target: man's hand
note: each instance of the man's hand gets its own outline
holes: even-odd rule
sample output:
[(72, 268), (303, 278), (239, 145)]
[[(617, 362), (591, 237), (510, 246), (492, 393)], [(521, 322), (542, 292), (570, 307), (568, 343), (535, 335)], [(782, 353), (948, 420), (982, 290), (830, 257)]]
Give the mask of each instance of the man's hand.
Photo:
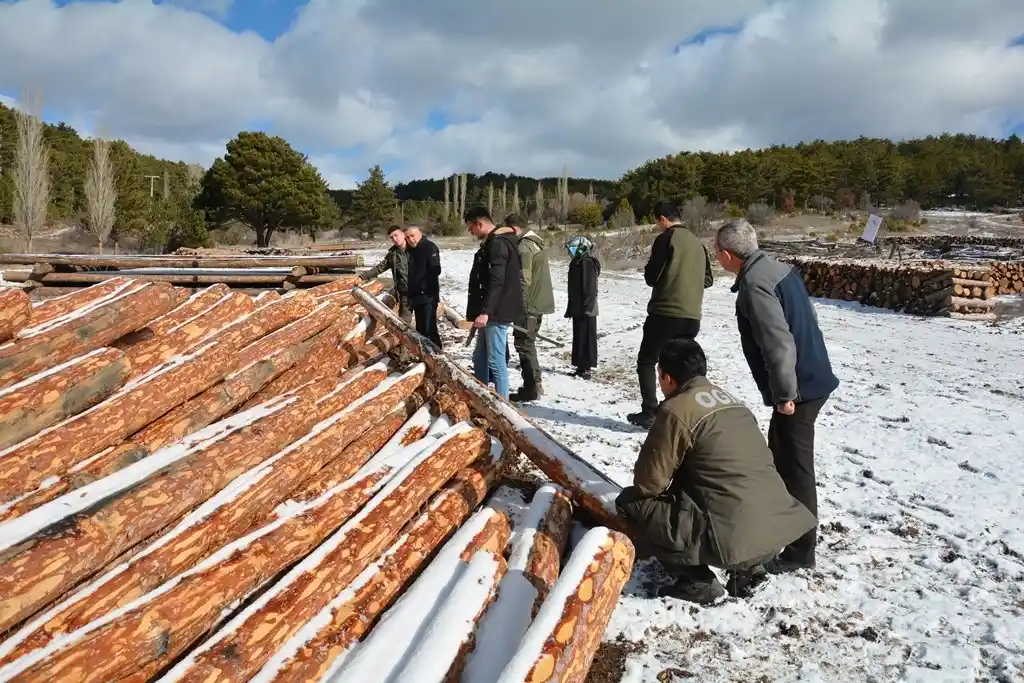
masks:
[(489, 318), (487, 314), (480, 314), (474, 319), (473, 323), (474, 327), (479, 328), (484, 328), (488, 323)]
[(784, 415), (793, 415), (795, 412), (795, 401), (788, 401), (776, 405), (776, 410), (780, 413)]

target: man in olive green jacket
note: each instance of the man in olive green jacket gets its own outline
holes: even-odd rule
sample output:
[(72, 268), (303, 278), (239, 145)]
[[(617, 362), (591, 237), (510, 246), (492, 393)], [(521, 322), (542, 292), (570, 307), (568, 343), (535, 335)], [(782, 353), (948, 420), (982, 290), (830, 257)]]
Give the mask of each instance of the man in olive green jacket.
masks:
[(548, 259), (543, 238), (532, 230), (524, 231), (520, 217), (513, 214), (505, 218), (504, 225), (513, 228), (519, 238), (518, 252), (521, 260), (522, 283), (527, 311), (526, 332), (513, 330), (514, 345), (520, 359), (523, 386), (510, 396), (510, 400), (520, 402), (533, 401), (543, 395), (542, 374), (537, 354), (536, 337), (541, 327), (543, 315), (554, 313), (554, 299)]
[(409, 304), (408, 293), (408, 272), (409, 260), (405, 236), (402, 226), (392, 225), (389, 229), (388, 235), (393, 244), (380, 262), (371, 268), (359, 274), (360, 280), (364, 282), (371, 280), (390, 270), (399, 304), (398, 314), (405, 322), (412, 323), (413, 313)]
[(726, 593), (710, 566), (729, 570), (728, 591), (739, 598), (748, 595), (751, 588), (766, 577), (762, 564), (817, 524), (809, 510), (791, 496), (773, 464), (773, 458), (752, 412), (738, 399), (707, 380), (705, 354), (696, 340), (682, 339), (667, 342), (662, 348), (658, 365), (659, 381), (666, 396), (634, 466), (634, 485), (623, 490), (616, 502), (619, 512), (634, 525), (638, 541), (643, 542), (677, 580), (661, 594), (705, 605)]

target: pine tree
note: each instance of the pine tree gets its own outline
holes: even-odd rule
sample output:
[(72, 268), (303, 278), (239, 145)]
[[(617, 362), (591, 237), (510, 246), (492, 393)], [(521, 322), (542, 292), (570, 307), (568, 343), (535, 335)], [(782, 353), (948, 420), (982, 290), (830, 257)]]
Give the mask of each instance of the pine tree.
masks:
[(361, 183), (353, 195), (350, 214), (355, 224), (369, 230), (372, 234), (387, 227), (395, 217), (397, 201), (394, 190), (386, 181), (381, 167), (377, 165), (370, 169), (368, 178)]

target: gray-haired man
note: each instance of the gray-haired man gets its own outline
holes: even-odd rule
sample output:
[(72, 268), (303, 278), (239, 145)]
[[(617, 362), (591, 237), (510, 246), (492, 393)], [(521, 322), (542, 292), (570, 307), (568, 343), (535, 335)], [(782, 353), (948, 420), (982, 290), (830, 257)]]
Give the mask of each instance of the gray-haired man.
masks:
[[(760, 250), (754, 228), (745, 219), (725, 223), (717, 232), (715, 246), (717, 259), (724, 269), (737, 275), (732, 291), (737, 293), (736, 312), (743, 352), (766, 406), (774, 406), (768, 436), (776, 467), (791, 494), (817, 516), (817, 501), (814, 462), (814, 427), (817, 416), (830, 395), (838, 386), (815, 312), (800, 273), (790, 266), (776, 261)], [(779, 573), (815, 566), (816, 532), (814, 528), (786, 548), (777, 560), (766, 567), (770, 572)]]

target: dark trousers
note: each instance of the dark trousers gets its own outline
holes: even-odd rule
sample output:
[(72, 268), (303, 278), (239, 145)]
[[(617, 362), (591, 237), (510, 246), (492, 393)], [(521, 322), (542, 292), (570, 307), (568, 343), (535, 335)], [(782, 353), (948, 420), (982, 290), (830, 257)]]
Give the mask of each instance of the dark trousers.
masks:
[(571, 355), (571, 362), (574, 367), (584, 370), (588, 370), (597, 366), (598, 355), (597, 338), (597, 317), (573, 317), (572, 321), (573, 327), (573, 337)]
[[(768, 444), (773, 454), (775, 466), (790, 494), (817, 517), (817, 499), (814, 454), (815, 420), (829, 397), (796, 404), (794, 415), (785, 415), (775, 410), (772, 415), (768, 433)], [(815, 557), (817, 526), (784, 549), (784, 558), (797, 562), (812, 562)]]
[(670, 340), (680, 338), (694, 339), (700, 331), (700, 320), (684, 318), (673, 318), (657, 315), (649, 314), (644, 323), (642, 339), (637, 359), (637, 371), (642, 399), (642, 411), (653, 414), (658, 408), (656, 366), (660, 352), (665, 343)]
[(413, 310), (415, 317), (415, 325), (417, 332), (431, 340), (440, 348), (442, 347), (437, 324), (437, 313), (438, 301), (428, 301), (428, 302), (414, 305)]
[(523, 332), (513, 327), (513, 344), (520, 360), (520, 368), (524, 387), (533, 387), (541, 382), (542, 376), (536, 348), (536, 336), (539, 331), (542, 321), (542, 316), (528, 315), (525, 328), (529, 332)]

